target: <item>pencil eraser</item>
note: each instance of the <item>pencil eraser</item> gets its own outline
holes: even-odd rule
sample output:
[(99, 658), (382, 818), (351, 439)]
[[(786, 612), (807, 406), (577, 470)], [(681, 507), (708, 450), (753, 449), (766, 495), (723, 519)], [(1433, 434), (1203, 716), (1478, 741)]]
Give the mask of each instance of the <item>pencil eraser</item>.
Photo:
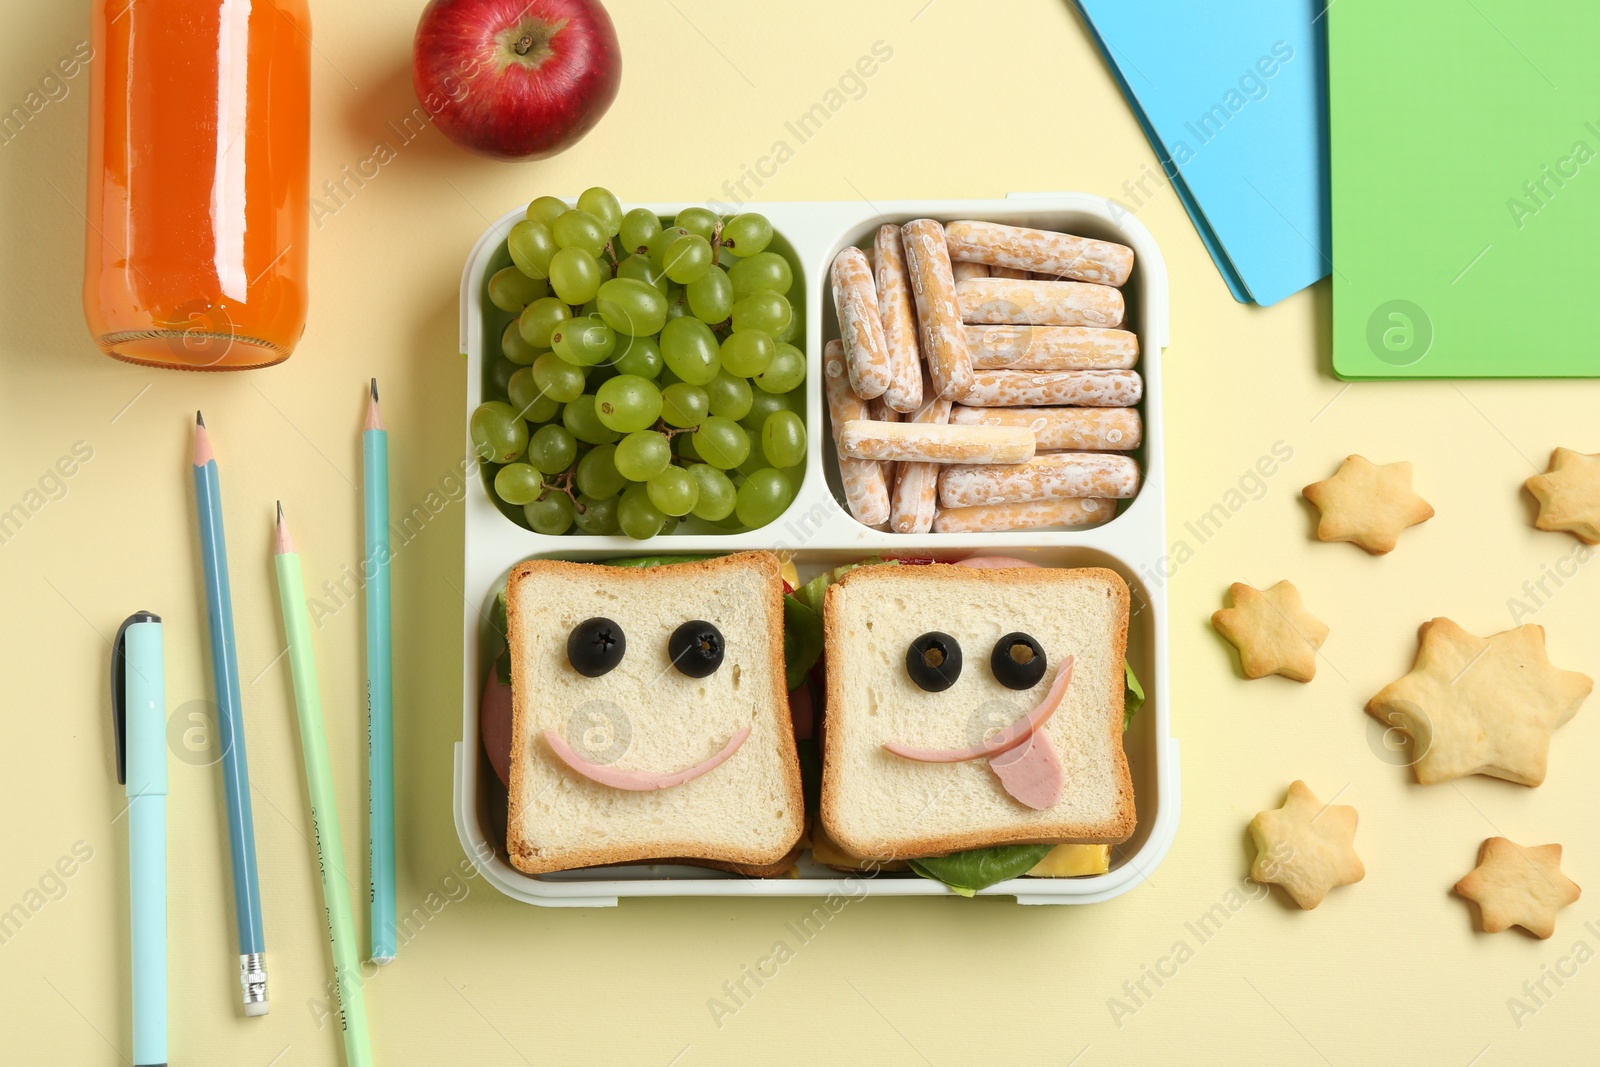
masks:
[(247, 1017), (266, 1016), (269, 1012), (269, 1003), (265, 1000), (252, 1002), (244, 1004), (244, 1012)]

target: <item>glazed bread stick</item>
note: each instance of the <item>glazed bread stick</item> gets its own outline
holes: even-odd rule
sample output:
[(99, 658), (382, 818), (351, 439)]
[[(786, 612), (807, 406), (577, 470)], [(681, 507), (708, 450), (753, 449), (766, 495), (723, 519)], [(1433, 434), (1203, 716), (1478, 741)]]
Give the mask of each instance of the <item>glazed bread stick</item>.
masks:
[(937, 510), (931, 532), (940, 533), (995, 532), (1059, 525), (1082, 526), (1106, 521), (1115, 515), (1115, 501), (1088, 498), (949, 508)]
[[(899, 533), (926, 533), (931, 530), (936, 511), (938, 478), (940, 467), (937, 463), (902, 462), (897, 465), (897, 472), (890, 498), (890, 528)], [(954, 405), (948, 400), (931, 396), (908, 421), (914, 425), (937, 425), (947, 423)]]
[(870, 400), (883, 394), (890, 384), (890, 364), (872, 271), (862, 250), (854, 246), (846, 246), (835, 259), (831, 270), (834, 299), (851, 387), (861, 398)]
[(1100, 370), (1045, 372), (1010, 370), (980, 370), (973, 372), (973, 385), (960, 403), (976, 407), (1066, 406), (1107, 407), (1132, 407), (1142, 398), (1142, 379), (1136, 370)]
[(1054, 407), (980, 408), (957, 405), (949, 422), (965, 425), (1013, 425), (1028, 426), (1034, 430), (1037, 451), (1130, 451), (1139, 447), (1142, 439), (1142, 418), (1136, 408), (1088, 408)]
[(1124, 245), (1078, 237), (1069, 234), (977, 221), (956, 221), (946, 227), (946, 238), (952, 258), (1120, 287), (1128, 280), (1134, 261), (1133, 251)]
[(1012, 325), (967, 326), (965, 332), (974, 369), (1006, 369), (1040, 371), (1132, 368), (1138, 360), (1137, 335), (1124, 330), (1086, 327)]
[[(950, 260), (942, 226), (936, 220), (920, 219), (906, 224), (902, 229), (903, 249), (916, 307), (922, 344), (922, 354), (928, 365), (935, 396), (959, 401), (970, 387), (972, 376), (971, 356), (967, 348)], [(974, 279), (962, 285), (982, 284), (989, 279)]]
[(1009, 426), (956, 425), (908, 422), (889, 423), (866, 420), (854, 420), (845, 422), (840, 431), (838, 447), (842, 454), (858, 459), (947, 464), (1021, 464), (1033, 457), (1035, 450), (1034, 435), (1029, 427)]
[(941, 473), (939, 491), (941, 507), (953, 508), (1075, 498), (1125, 499), (1135, 496), (1139, 483), (1138, 465), (1128, 456), (1078, 452), (1037, 455), (1028, 461), (1012, 465), (970, 464), (951, 466)]
[(996, 324), (1121, 327), (1126, 313), (1122, 293), (1113, 287), (1085, 282), (1016, 280), (992, 277), (966, 280), (956, 286), (957, 301), (963, 322), (975, 325)]
[[(879, 526), (889, 518), (889, 497), (883, 467), (877, 462), (849, 458), (839, 453), (839, 475), (849, 509), (857, 521), (869, 526)], [(867, 403), (854, 393), (848, 381), (843, 344), (837, 340), (829, 341), (825, 348), (823, 378), (834, 444), (837, 452), (840, 428), (849, 421), (862, 419), (867, 413)]]
[(990, 277), (989, 267), (985, 264), (961, 261), (952, 261), (952, 272), (953, 280), (958, 283), (969, 278)]
[(873, 257), (878, 302), (889, 365), (889, 384), (882, 397), (888, 407), (900, 413), (913, 413), (921, 406), (923, 386), (916, 320), (910, 283), (904, 258), (902, 237), (899, 226), (884, 224), (877, 232)]

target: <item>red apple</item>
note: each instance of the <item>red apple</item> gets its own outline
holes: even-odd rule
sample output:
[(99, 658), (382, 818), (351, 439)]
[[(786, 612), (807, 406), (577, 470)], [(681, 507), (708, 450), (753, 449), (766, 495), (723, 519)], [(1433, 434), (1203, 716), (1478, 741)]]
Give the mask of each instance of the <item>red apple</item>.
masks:
[(620, 51), (612, 22), (599, 0), (431, 0), (421, 16), (414, 43), (413, 81), (419, 99), (444, 135), (465, 148), (502, 159), (538, 159), (560, 152), (582, 138), (600, 120), (617, 94), (621, 71)]

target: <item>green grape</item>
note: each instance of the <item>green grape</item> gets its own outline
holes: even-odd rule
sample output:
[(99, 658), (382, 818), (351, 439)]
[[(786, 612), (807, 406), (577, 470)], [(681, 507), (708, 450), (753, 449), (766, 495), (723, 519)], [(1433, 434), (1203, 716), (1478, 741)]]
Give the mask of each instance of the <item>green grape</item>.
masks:
[(534, 468), (545, 474), (558, 474), (570, 467), (576, 458), (577, 443), (573, 434), (561, 425), (547, 424), (535, 432), (530, 439), (527, 450), (527, 458)]
[(560, 249), (550, 261), (549, 282), (556, 295), (569, 305), (581, 305), (594, 298), (603, 280), (600, 266), (594, 255), (578, 247)]
[(771, 362), (765, 370), (753, 377), (756, 386), (766, 392), (780, 394), (789, 393), (804, 381), (806, 370), (804, 354), (792, 344), (782, 343), (777, 345), (777, 350)]
[(613, 496), (622, 490), (627, 481), (616, 468), (614, 461), (615, 444), (601, 444), (591, 449), (579, 460), (576, 471), (576, 481), (579, 492), (597, 498)]
[(724, 224), (721, 237), (723, 245), (736, 256), (748, 257), (764, 250), (772, 240), (773, 230), (769, 221), (762, 215), (755, 213), (743, 213), (733, 217)]
[(778, 517), (787, 507), (792, 497), (792, 491), (788, 481), (782, 473), (772, 468), (765, 468), (751, 473), (737, 491), (735, 512), (739, 520), (748, 527), (753, 528), (764, 526)]
[(679, 382), (665, 387), (662, 391), (662, 418), (668, 425), (679, 428), (696, 427), (709, 411), (710, 401), (706, 388)]
[(680, 458), (701, 463), (702, 461), (694, 445), (693, 433), (677, 435), (674, 439), (675, 450)]
[(743, 477), (747, 477), (757, 471), (764, 469), (772, 469), (774, 465), (769, 461), (759, 447), (752, 447), (750, 454), (735, 470)]
[(518, 410), (521, 416), (531, 424), (537, 425), (552, 421), (561, 413), (562, 404), (545, 394), (539, 394), (529, 404)]
[(569, 363), (580, 367), (591, 366), (604, 362), (612, 353), (616, 344), (616, 336), (613, 330), (596, 316), (580, 316), (564, 323), (552, 333), (552, 346), (555, 355)]
[(532, 384), (559, 403), (566, 403), (575, 399), (585, 391), (585, 374), (583, 368), (569, 363), (553, 352), (548, 352), (540, 356), (529, 370)]
[(562, 424), (579, 441), (593, 445), (601, 445), (616, 442), (620, 435), (606, 427), (599, 420), (595, 411), (595, 400), (592, 394), (584, 394), (564, 406), (562, 414)]
[(803, 326), (803, 319), (801, 314), (791, 306), (792, 313), (784, 327), (773, 334), (774, 340), (781, 342), (792, 342), (801, 333)]
[(709, 414), (736, 420), (742, 419), (750, 410), (753, 392), (747, 379), (731, 373), (724, 368), (705, 388), (709, 399)]
[(690, 233), (700, 236), (709, 242), (716, 230), (719, 220), (715, 213), (703, 207), (689, 207), (680, 210), (674, 220), (674, 226), (684, 229)]
[(669, 385), (678, 384), (682, 381), (672, 370), (669, 366), (664, 366), (658, 378), (658, 385), (664, 388)]
[(666, 516), (661, 528), (658, 532), (658, 536), (664, 536), (672, 534), (676, 529), (680, 522), (679, 518), (675, 516)]
[(759, 252), (739, 261), (728, 270), (736, 301), (756, 291), (770, 290), (781, 295), (787, 293), (792, 283), (792, 271), (787, 261), (782, 256), (772, 252)]
[(496, 272), (487, 283), (487, 293), (491, 303), (502, 311), (519, 312), (529, 303), (548, 294), (549, 290), (548, 282), (530, 277), (515, 267), (506, 267)]
[(736, 499), (736, 489), (726, 474), (709, 464), (696, 463), (687, 467), (687, 472), (697, 485), (698, 491), (697, 501), (692, 510), (692, 515), (708, 521), (717, 521), (725, 518), (733, 512)]
[(622, 434), (646, 429), (654, 424), (660, 415), (662, 406), (662, 393), (651, 380), (635, 375), (620, 374), (602, 384), (596, 391), (596, 414), (604, 425)]
[(476, 452), (483, 461), (498, 464), (510, 463), (522, 454), (528, 442), (528, 425), (510, 405), (502, 401), (490, 401), (480, 405), (469, 419), (469, 432)]
[(512, 261), (521, 272), (532, 278), (547, 278), (550, 260), (557, 250), (557, 246), (548, 226), (541, 222), (528, 218), (514, 225), (508, 235), (507, 244)]
[(720, 350), (721, 363), (730, 373), (744, 377), (753, 377), (765, 371), (774, 359), (777, 349), (776, 344), (768, 334), (759, 330), (747, 330), (730, 334), (722, 343)]
[(640, 281), (653, 286), (665, 295), (669, 283), (663, 271), (652, 263), (647, 254), (634, 254), (621, 261), (616, 272), (616, 277)]
[(686, 295), (690, 309), (696, 317), (709, 324), (721, 323), (729, 318), (733, 308), (732, 285), (726, 272), (721, 267), (711, 266), (702, 276), (686, 284)]
[(691, 316), (684, 316), (667, 321), (660, 335), (660, 345), (666, 365), (680, 380), (692, 385), (704, 385), (715, 377), (721, 363), (716, 338), (706, 324)]
[(622, 217), (618, 234), (618, 243), (625, 254), (636, 254), (646, 251), (648, 240), (661, 230), (662, 226), (658, 217), (650, 210), (643, 208), (637, 208), (629, 211)]
[(495, 361), (490, 370), (490, 384), (492, 392), (497, 396), (504, 397), (508, 395), (510, 380), (519, 368), (508, 360), (501, 359)]
[(639, 482), (646, 481), (667, 467), (671, 459), (671, 446), (665, 434), (649, 430), (643, 430), (630, 433), (617, 444), (613, 460), (618, 471), (630, 481)]
[(618, 336), (618, 345), (613, 354), (611, 366), (618, 374), (629, 374), (648, 379), (656, 379), (662, 371), (664, 363), (658, 343), (653, 336), (631, 336), (623, 334)]
[(550, 536), (558, 536), (566, 533), (574, 523), (574, 507), (572, 499), (564, 492), (552, 489), (544, 492), (540, 497), (524, 506), (524, 515), (529, 525), (535, 532)]
[(688, 304), (685, 286), (674, 283), (669, 285), (667, 293), (667, 320), (671, 320), (692, 315)]
[(535, 381), (529, 367), (518, 367), (508, 380), (506, 392), (511, 406), (520, 413), (527, 410), (531, 404), (543, 395), (542, 391)]
[(495, 492), (505, 503), (519, 507), (529, 503), (538, 497), (543, 487), (540, 472), (526, 462), (516, 462), (502, 467), (495, 473), (494, 484)]
[(747, 296), (735, 303), (732, 312), (732, 328), (736, 333), (754, 329), (763, 331), (774, 337), (790, 325), (794, 313), (788, 301), (782, 296), (768, 290), (762, 290)]
[(791, 410), (786, 397), (758, 390), (753, 392), (751, 406), (745, 417), (737, 421), (749, 432), (754, 435), (759, 435), (768, 416), (776, 411)]
[(681, 237), (688, 235), (689, 231), (680, 227), (674, 226), (663, 229), (651, 237), (647, 243), (647, 253), (649, 261), (657, 270), (663, 270), (665, 255), (668, 247)]
[(714, 256), (706, 238), (694, 233), (676, 239), (666, 250), (663, 257), (663, 269), (669, 279), (680, 284), (693, 281), (704, 275), (713, 265)]
[(698, 484), (682, 467), (668, 466), (646, 482), (648, 497), (651, 503), (664, 514), (675, 517), (687, 514), (693, 509), (698, 501)]
[(800, 464), (805, 460), (807, 439), (804, 420), (794, 411), (777, 411), (768, 416), (763, 425), (761, 433), (761, 450), (774, 468), (789, 468)]
[(521, 335), (518, 321), (514, 319), (507, 324), (501, 336), (501, 352), (505, 359), (520, 365), (530, 365), (540, 353), (540, 349), (534, 347), (524, 340)]
[(531, 202), (525, 213), (525, 219), (536, 221), (548, 227), (552, 225), (556, 219), (569, 210), (568, 205), (561, 199), (551, 196), (541, 196)]
[(587, 212), (600, 221), (608, 238), (618, 234), (623, 216), (620, 204), (614, 194), (602, 187), (592, 187), (579, 195), (576, 202), (576, 208)]
[(574, 522), (581, 533), (593, 536), (608, 536), (616, 534), (619, 530), (617, 515), (618, 497), (614, 494), (600, 499), (589, 495), (580, 495), (575, 506)]
[(667, 300), (662, 290), (647, 282), (631, 278), (619, 277), (606, 282), (600, 287), (596, 299), (598, 315), (617, 332), (632, 336), (651, 335), (661, 331), (667, 316)]
[(651, 503), (646, 486), (640, 482), (628, 486), (622, 493), (618, 503), (617, 516), (620, 528), (629, 537), (638, 540), (648, 539), (661, 532), (668, 517)]
[(722, 470), (734, 468), (744, 461), (750, 452), (750, 437), (734, 420), (718, 416), (708, 416), (693, 435), (696, 450), (702, 460)]
[(521, 314), (518, 320), (519, 333), (530, 346), (541, 349), (551, 348), (552, 334), (555, 329), (572, 317), (569, 307), (556, 297), (545, 297), (529, 305)]
[(574, 209), (562, 213), (551, 225), (551, 231), (557, 245), (562, 249), (575, 248), (588, 252), (592, 256), (599, 256), (609, 236), (600, 220), (586, 211)]

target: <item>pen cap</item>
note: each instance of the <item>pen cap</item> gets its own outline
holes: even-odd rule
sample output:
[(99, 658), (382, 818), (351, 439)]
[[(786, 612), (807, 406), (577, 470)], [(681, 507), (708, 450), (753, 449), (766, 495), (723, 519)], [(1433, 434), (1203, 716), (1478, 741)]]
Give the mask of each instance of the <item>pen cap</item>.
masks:
[(124, 781), (128, 795), (164, 795), (169, 791), (163, 720), (165, 707), (162, 627), (160, 617), (148, 612), (138, 612), (126, 619), (119, 630), (112, 650), (112, 702), (119, 780)]

